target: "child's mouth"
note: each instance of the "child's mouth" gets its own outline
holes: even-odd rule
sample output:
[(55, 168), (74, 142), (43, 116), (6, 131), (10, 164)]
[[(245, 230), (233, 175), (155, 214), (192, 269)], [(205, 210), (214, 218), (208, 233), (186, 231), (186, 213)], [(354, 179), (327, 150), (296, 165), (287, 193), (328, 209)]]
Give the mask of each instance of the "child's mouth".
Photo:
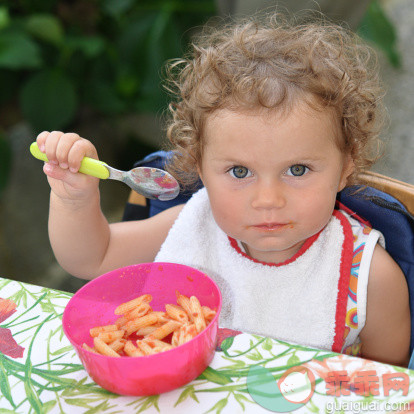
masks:
[(290, 223), (276, 223), (272, 222), (268, 223), (262, 223), (251, 226), (259, 230), (264, 231), (276, 231), (284, 229), (288, 227), (292, 227), (292, 224)]

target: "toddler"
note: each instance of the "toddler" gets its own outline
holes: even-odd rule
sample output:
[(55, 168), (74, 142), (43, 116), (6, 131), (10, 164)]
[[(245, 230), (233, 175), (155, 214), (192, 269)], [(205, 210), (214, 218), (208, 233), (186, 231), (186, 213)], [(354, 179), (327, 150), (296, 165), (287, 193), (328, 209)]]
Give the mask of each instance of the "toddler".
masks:
[(410, 335), (410, 315), (406, 282), (401, 270), (385, 250), (383, 236), (336, 202), (337, 193), (350, 184), (357, 183), (358, 173), (369, 168), (374, 161), (382, 115), (382, 93), (370, 49), (343, 28), (321, 22), (294, 25), (277, 14), (226, 25), (203, 33), (193, 45), (189, 57), (170, 63), (168, 90), (176, 96), (170, 106), (171, 118), (168, 129), (168, 137), (175, 151), (169, 170), (187, 187), (201, 179), (204, 186), (184, 205), (176, 206), (146, 220), (108, 224), (101, 211), (97, 179), (77, 172), (84, 156), (97, 158), (97, 151), (91, 142), (73, 133), (43, 132), (36, 139), (50, 161), (43, 167), (51, 187), (49, 231), (52, 248), (61, 266), (75, 276), (90, 279), (116, 268), (141, 262), (162, 261), (176, 262), (196, 267), (215, 279), (223, 294), (222, 326), (260, 334), (313, 347), (351, 354), (399, 365), (408, 363)]

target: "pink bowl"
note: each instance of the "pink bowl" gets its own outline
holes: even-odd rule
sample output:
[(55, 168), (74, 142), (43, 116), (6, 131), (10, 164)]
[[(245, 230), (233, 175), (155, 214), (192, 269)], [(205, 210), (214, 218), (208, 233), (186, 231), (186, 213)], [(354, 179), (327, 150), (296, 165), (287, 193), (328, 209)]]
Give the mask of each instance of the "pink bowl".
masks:
[[(69, 301), (65, 309), (62, 320), (64, 333), (74, 347), (83, 365), (93, 380), (102, 387), (117, 394), (139, 396), (159, 394), (180, 387), (191, 381), (201, 374), (213, 359), (217, 340), (218, 322), (222, 301), (219, 289), (213, 280), (203, 273), (188, 266), (170, 263), (146, 263), (118, 269), (105, 274), (87, 283)], [(176, 290), (187, 296), (196, 295), (201, 303), (217, 311), (216, 315), (207, 328), (190, 341), (174, 349), (154, 355), (138, 357), (108, 357), (90, 352), (82, 348), (83, 342), (93, 347), (93, 341), (89, 333), (90, 328), (114, 323), (118, 316), (114, 314), (115, 308), (120, 304), (146, 293), (153, 295), (151, 305), (154, 310), (165, 310), (164, 304), (176, 302)]]

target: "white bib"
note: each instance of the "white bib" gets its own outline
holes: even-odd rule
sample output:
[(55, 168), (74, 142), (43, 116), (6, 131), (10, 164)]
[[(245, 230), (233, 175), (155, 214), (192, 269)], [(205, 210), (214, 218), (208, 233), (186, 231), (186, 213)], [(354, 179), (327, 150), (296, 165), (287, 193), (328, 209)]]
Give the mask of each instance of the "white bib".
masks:
[(155, 260), (185, 264), (199, 269), (214, 279), (220, 288), (223, 298), (223, 303), (220, 326), (258, 334), (322, 349), (334, 350), (340, 352), (343, 342), (347, 297), (353, 249), (353, 237), (349, 220), (354, 220), (343, 212), (335, 211), (328, 224), (313, 241), (305, 244), (294, 258), (281, 265), (267, 264), (253, 260), (241, 251), (236, 241), (231, 239), (217, 226), (211, 211), (207, 191), (203, 187), (186, 204), (172, 227)]

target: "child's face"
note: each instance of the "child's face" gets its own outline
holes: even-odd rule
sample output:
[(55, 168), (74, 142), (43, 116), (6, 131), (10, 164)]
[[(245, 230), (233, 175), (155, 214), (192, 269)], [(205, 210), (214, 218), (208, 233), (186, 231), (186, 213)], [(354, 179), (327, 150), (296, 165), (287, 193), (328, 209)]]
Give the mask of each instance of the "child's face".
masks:
[(208, 192), (215, 221), (226, 234), (243, 242), (250, 256), (265, 262), (281, 262), (293, 256), (300, 248), (306, 239), (320, 231), (330, 219), (334, 207), (337, 192), (344, 188), (347, 178), (353, 170), (353, 161), (341, 152), (336, 143), (336, 138), (340, 132), (340, 127), (331, 110), (320, 112), (308, 107), (298, 105), (287, 115), (280, 115), (277, 111), (263, 116), (255, 112), (235, 112), (220, 110), (208, 118), (205, 127), (205, 145), (199, 173)]

